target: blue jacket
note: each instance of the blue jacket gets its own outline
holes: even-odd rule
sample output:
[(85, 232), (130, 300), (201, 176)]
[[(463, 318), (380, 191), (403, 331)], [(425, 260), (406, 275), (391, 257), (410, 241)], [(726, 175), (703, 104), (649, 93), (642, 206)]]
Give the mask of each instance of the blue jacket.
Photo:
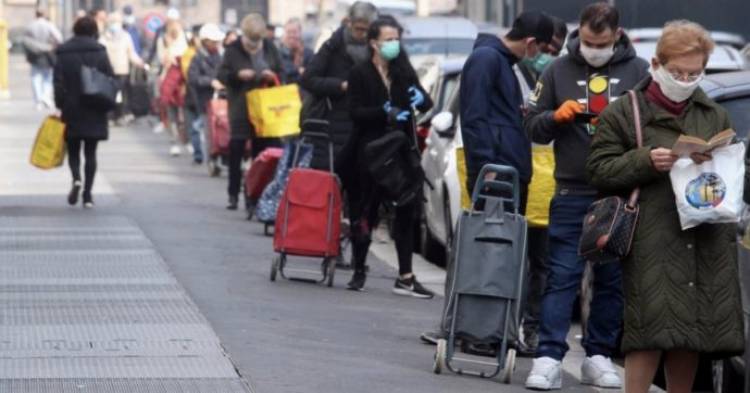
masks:
[(480, 34), (475, 42), (474, 49), (464, 65), (460, 89), (461, 115), (461, 128), (468, 173), (469, 189), (472, 189), (478, 173), (484, 165), (489, 163), (511, 166), (519, 171), (521, 182), (526, 184), (530, 182), (532, 174), (531, 143), (523, 127), (523, 99), (519, 83), (512, 67), (519, 59), (494, 35)]

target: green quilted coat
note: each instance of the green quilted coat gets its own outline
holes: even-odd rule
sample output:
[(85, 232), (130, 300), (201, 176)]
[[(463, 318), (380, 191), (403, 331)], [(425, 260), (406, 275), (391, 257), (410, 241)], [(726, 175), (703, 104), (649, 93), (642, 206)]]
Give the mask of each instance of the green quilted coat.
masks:
[[(641, 186), (640, 214), (630, 255), (623, 262), (623, 288), (625, 297), (623, 351), (684, 349), (720, 357), (744, 352), (744, 331), (737, 259), (737, 224), (711, 225), (705, 224), (686, 231), (681, 230), (674, 196), (668, 174), (658, 172), (652, 167), (649, 154), (652, 148), (664, 147), (670, 148), (682, 133), (707, 140), (731, 126), (727, 112), (698, 89), (692, 96), (684, 113), (677, 118), (646, 99), (643, 93), (649, 81), (645, 81), (637, 88), (645, 145), (640, 149), (636, 145), (632, 109), (629, 97), (624, 96), (610, 105), (602, 114), (587, 163), (587, 173), (592, 184), (604, 193), (626, 196), (634, 187)], [(745, 188), (749, 183), (746, 175)]]

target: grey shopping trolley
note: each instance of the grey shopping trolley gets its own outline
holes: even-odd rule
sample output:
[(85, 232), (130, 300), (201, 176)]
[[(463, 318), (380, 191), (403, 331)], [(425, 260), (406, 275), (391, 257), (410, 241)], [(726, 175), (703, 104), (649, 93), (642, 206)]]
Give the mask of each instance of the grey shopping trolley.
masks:
[[(442, 328), (447, 334), (446, 339), (438, 340), (434, 361), (434, 372), (439, 374), (444, 369), (460, 374), (474, 375), (485, 378), (493, 378), (501, 374), (503, 382), (510, 383), (515, 366), (516, 350), (519, 334), (523, 285), (526, 267), (527, 225), (525, 218), (520, 214), (520, 189), (518, 172), (514, 168), (496, 165), (486, 165), (480, 172), (472, 197), (471, 208), (463, 211), (457, 225), (456, 242), (448, 284), (446, 305), (442, 319)], [(495, 359), (467, 355), (467, 349), (473, 347), (486, 348)], [(495, 173), (495, 180), (485, 180), (486, 175)], [(462, 368), (456, 365), (475, 366), (472, 370)]]

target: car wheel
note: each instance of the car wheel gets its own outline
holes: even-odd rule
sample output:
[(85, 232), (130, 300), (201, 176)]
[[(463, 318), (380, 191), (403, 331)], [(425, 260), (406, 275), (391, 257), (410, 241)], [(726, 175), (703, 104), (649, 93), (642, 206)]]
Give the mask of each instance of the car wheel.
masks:
[(744, 380), (734, 369), (730, 360), (716, 360), (712, 362), (712, 371), (713, 393), (741, 393), (744, 389)]

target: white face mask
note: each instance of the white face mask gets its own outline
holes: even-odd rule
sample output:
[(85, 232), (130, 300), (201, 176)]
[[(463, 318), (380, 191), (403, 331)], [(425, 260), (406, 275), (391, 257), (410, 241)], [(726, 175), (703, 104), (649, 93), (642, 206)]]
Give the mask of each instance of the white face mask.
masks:
[(614, 54), (614, 43), (611, 47), (599, 49), (592, 48), (585, 45), (582, 42), (580, 45), (580, 50), (581, 54), (584, 58), (588, 64), (595, 68), (602, 67), (610, 61)]
[(660, 66), (659, 68), (651, 71), (652, 77), (658, 84), (663, 94), (673, 102), (682, 102), (691, 97), (694, 92), (698, 87), (704, 76), (704, 73), (694, 81), (690, 82), (684, 82), (677, 80), (666, 70), (664, 66)]

